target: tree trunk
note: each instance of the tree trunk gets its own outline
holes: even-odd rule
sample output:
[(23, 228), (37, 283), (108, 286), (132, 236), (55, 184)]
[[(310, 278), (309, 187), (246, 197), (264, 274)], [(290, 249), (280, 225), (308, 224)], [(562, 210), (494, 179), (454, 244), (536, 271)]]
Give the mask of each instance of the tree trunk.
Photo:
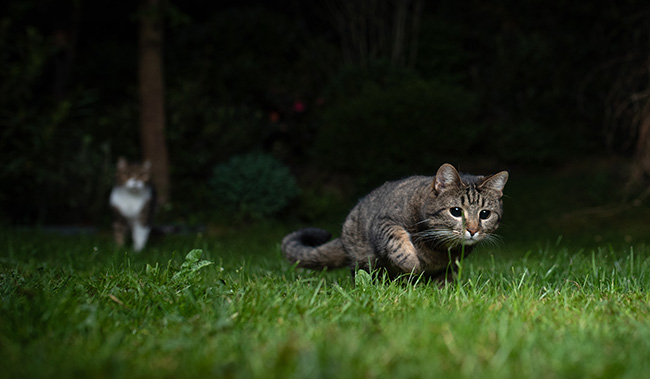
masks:
[(152, 179), (158, 194), (158, 202), (165, 205), (169, 200), (169, 177), (168, 156), (165, 138), (164, 85), (162, 55), (163, 39), (162, 22), (163, 16), (161, 0), (142, 0), (142, 10), (140, 18), (139, 47), (139, 82), (141, 143), (144, 157), (152, 163)]
[(635, 160), (631, 178), (633, 183), (646, 183), (650, 177), (650, 99), (646, 99), (638, 121), (638, 137), (635, 148)]

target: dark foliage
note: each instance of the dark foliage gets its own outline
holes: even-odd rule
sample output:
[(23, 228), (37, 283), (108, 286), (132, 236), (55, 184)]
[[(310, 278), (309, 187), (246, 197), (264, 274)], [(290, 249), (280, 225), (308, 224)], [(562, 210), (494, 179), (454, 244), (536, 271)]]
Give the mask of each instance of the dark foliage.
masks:
[(314, 155), (317, 162), (328, 170), (345, 172), (357, 178), (357, 182), (364, 187), (373, 186), (387, 179), (419, 173), (432, 173), (444, 159), (455, 161), (468, 154), (477, 156), (476, 150), (487, 154), (489, 147), (482, 143), (486, 137), (477, 119), (477, 100), (474, 94), (457, 85), (444, 84), (433, 80), (425, 81), (407, 73), (399, 73), (380, 71), (384, 74), (373, 78), (343, 74), (340, 92), (335, 95), (336, 102), (328, 106), (321, 116), (318, 134), (314, 149)]
[(234, 213), (236, 217), (241, 219), (250, 218), (261, 218), (271, 216), (286, 207), (292, 199), (298, 195), (299, 191), (296, 181), (288, 168), (272, 157), (264, 154), (250, 154), (234, 157), (224, 164), (219, 165), (214, 168), (210, 183), (211, 195), (210, 202), (214, 205), (217, 212), (229, 211)]
[[(597, 154), (607, 150), (630, 155), (636, 135), (607, 103), (613, 98), (626, 100), (626, 92), (643, 93), (641, 65), (647, 57), (647, 5), (640, 0), (614, 4), (584, 1), (562, 3), (506, 1), (493, 4), (477, 1), (426, 5), (421, 16), (416, 60), (407, 68), (382, 61), (369, 61), (362, 67), (343, 66), (340, 45), (327, 4), (319, 2), (309, 6), (291, 1), (206, 3), (193, 0), (169, 5), (164, 45), (172, 196), (176, 216), (200, 211), (211, 196), (208, 184), (214, 166), (227, 162), (232, 156), (260, 150), (281, 160), (309, 179), (316, 173), (347, 174), (346, 185), (359, 188), (402, 175), (429, 174), (442, 162), (480, 162), (484, 165), (539, 167), (558, 164), (581, 154)], [(0, 221), (6, 223), (106, 223), (106, 199), (117, 155), (140, 160), (136, 87), (137, 5), (44, 0), (7, 3), (0, 10), (0, 161)], [(304, 194), (320, 193), (318, 189), (305, 189)]]

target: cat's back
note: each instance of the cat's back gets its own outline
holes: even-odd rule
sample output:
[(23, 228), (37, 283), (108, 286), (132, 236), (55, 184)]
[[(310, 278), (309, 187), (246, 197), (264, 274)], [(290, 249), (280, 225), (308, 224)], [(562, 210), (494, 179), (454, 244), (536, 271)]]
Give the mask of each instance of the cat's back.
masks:
[(392, 181), (388, 181), (371, 192), (371, 193), (376, 193), (380, 196), (396, 196), (400, 197), (405, 196), (411, 196), (413, 193), (426, 187), (431, 187), (434, 177), (426, 176), (412, 176)]
[(369, 193), (366, 197), (362, 198), (360, 202), (363, 202), (367, 200), (373, 201), (380, 200), (393, 200), (396, 198), (405, 198), (410, 197), (423, 189), (431, 186), (434, 177), (422, 176), (411, 176), (393, 181), (389, 181), (378, 187)]
[(426, 176), (412, 176), (401, 179), (387, 182), (372, 191), (358, 202), (353, 211), (357, 213), (357, 216), (366, 219), (375, 216), (390, 216), (399, 218), (400, 215), (411, 210), (415, 204), (423, 202), (425, 197), (430, 191), (434, 178)]

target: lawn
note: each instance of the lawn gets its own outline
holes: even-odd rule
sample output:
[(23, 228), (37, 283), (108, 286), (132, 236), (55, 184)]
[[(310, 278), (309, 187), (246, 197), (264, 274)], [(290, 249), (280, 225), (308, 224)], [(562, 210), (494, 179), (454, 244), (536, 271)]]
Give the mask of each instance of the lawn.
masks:
[[(465, 260), (457, 281), (444, 287), (423, 283), (412, 285), (372, 281), (365, 275), (358, 275), (353, 284), (348, 271), (318, 272), (296, 269), (283, 260), (278, 241), (292, 227), (270, 222), (206, 233), (171, 236), (153, 243), (141, 255), (113, 247), (108, 233), (65, 236), (41, 231), (7, 229), (0, 231), (0, 377), (94, 377), (164, 378), (207, 377), (242, 378), (503, 377), (645, 377), (650, 370), (650, 255), (641, 229), (625, 229), (630, 222), (616, 223), (594, 236), (601, 221), (589, 216), (589, 226), (573, 225), (583, 234), (560, 237), (552, 228), (544, 233), (520, 232), (520, 218), (530, 217), (518, 193), (526, 193), (523, 188), (506, 201), (507, 206), (521, 203), (504, 229), (502, 246), (483, 246)], [(535, 202), (535, 228), (543, 228), (554, 212)]]
[(458, 282), (443, 288), (430, 284), (375, 283), (361, 274), (353, 285), (347, 271), (319, 272), (297, 270), (282, 260), (278, 245), (281, 227), (264, 225), (215, 239), (197, 235), (174, 237), (138, 255), (114, 249), (106, 236), (60, 236), (12, 230), (3, 232), (0, 260), (0, 364), (6, 377), (328, 377), (640, 377), (650, 370), (650, 333), (649, 256), (645, 245), (577, 250), (556, 241), (522, 250), (518, 247), (484, 248), (464, 261)]

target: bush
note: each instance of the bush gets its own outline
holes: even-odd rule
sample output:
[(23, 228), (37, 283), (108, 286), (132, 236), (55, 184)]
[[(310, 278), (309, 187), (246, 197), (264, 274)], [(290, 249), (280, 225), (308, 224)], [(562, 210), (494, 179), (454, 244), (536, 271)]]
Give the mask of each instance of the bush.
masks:
[(215, 167), (210, 184), (214, 194), (215, 205), (224, 207), (236, 212), (238, 217), (262, 218), (276, 213), (288, 205), (290, 201), (298, 195), (299, 191), (296, 181), (287, 167), (269, 155), (255, 153), (242, 156), (235, 156), (226, 163)]
[(201, 213), (204, 204), (213, 195), (206, 186), (197, 186), (196, 183), (205, 183), (209, 181), (215, 165), (232, 157), (249, 151), (261, 149), (273, 130), (261, 111), (244, 106), (215, 106), (218, 100), (200, 96), (200, 92), (187, 89), (180, 92), (170, 91), (170, 120), (167, 132), (167, 141), (171, 158), (170, 175), (173, 181), (172, 198), (181, 216)]
[(381, 85), (368, 84), (358, 93), (329, 107), (322, 116), (320, 128), (315, 145), (315, 156), (320, 165), (329, 170), (348, 173), (356, 177), (360, 185), (374, 185), (389, 178), (417, 173), (426, 173), (436, 169), (443, 160), (458, 159), (480, 145), (482, 128), (476, 124), (477, 102), (474, 95), (460, 87), (433, 81), (410, 79), (399, 84)]

